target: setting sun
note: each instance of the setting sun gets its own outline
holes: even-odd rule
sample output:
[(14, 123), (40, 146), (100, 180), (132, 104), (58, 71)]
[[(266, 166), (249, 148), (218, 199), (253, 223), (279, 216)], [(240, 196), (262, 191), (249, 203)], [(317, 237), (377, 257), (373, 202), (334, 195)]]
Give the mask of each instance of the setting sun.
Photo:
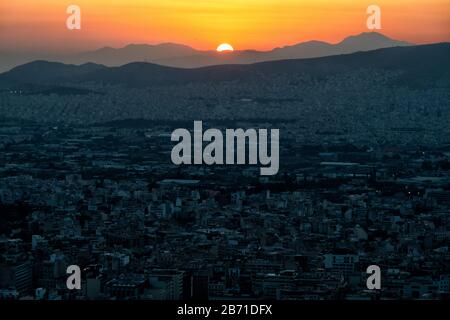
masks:
[(226, 43), (219, 45), (216, 50), (219, 52), (235, 51), (234, 50), (234, 48), (229, 44)]

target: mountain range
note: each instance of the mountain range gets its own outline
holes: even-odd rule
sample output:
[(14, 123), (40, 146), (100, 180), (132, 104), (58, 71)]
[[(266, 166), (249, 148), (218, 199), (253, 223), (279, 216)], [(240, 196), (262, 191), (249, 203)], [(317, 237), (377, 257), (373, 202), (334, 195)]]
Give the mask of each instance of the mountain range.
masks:
[(94, 63), (109, 66), (119, 66), (133, 62), (147, 62), (167, 66), (182, 68), (197, 68), (207, 66), (229, 64), (250, 64), (260, 62), (277, 60), (310, 58), (352, 53), (360, 51), (368, 51), (377, 49), (413, 45), (407, 42), (395, 40), (376, 32), (366, 32), (355, 36), (351, 36), (336, 44), (319, 41), (310, 41), (265, 51), (246, 50), (223, 53), (219, 53), (215, 51), (201, 51), (185, 45), (166, 43), (156, 45), (138, 44), (131, 44), (121, 48), (106, 47), (93, 51), (62, 55), (54, 54), (40, 54), (12, 53), (0, 52), (0, 72), (8, 70), (16, 66), (35, 60), (47, 60), (72, 64)]
[(371, 51), (317, 58), (283, 60), (241, 65), (220, 65), (190, 69), (169, 67), (145, 62), (134, 62), (118, 67), (108, 67), (100, 64), (88, 63), (81, 65), (70, 65), (57, 62), (37, 61), (19, 66), (7, 72), (0, 74), (0, 87), (7, 88), (29, 86), (59, 86), (64, 84), (73, 85), (92, 82), (108, 84), (119, 84), (131, 87), (146, 87), (164, 85), (173, 85), (197, 82), (209, 82), (245, 79), (257, 79), (261, 77), (271, 77), (281, 74), (307, 74), (319, 78), (354, 70), (385, 70), (398, 71), (402, 75), (397, 79), (409, 86), (417, 85), (425, 87), (432, 84), (440, 83), (448, 86), (450, 78), (450, 42), (429, 45), (413, 46), (379, 49)]

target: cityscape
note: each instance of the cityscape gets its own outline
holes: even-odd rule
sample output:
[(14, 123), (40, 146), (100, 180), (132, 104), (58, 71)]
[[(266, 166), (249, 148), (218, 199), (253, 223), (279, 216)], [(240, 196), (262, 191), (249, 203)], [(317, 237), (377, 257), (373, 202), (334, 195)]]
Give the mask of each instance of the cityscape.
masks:
[[(342, 64), (335, 64), (339, 72), (323, 74), (312, 72), (258, 72), (256, 77), (239, 76), (228, 80), (205, 80), (149, 86), (103, 81), (47, 83), (44, 88), (34, 84), (5, 86), (0, 95), (0, 299), (44, 300), (351, 300), (448, 299), (450, 274), (450, 114), (449, 67), (437, 60), (430, 62), (443, 72), (430, 77), (403, 77), (409, 72), (375, 67), (342, 69)], [(194, 120), (202, 120), (204, 128), (275, 128), (280, 130), (280, 169), (276, 176), (260, 176), (259, 166), (174, 165), (169, 158), (173, 144), (169, 135), (177, 128), (192, 128)], [(81, 266), (82, 276), (81, 290), (67, 290), (67, 268), (72, 265)], [(380, 290), (368, 290), (366, 267), (378, 265), (382, 274)], [(449, 58), (447, 45), (432, 50), (444, 50), (442, 56)], [(352, 61), (373, 53), (350, 55)], [(386, 56), (398, 48), (394, 48), (379, 53)], [(30, 67), (40, 67), (45, 63), (37, 62)]]

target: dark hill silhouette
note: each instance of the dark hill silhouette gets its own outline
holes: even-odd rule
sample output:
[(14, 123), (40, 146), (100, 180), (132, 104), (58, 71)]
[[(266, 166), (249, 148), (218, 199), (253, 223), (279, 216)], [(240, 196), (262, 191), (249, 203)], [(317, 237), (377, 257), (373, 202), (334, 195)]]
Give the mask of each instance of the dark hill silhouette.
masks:
[(209, 82), (256, 78), (263, 76), (269, 77), (279, 74), (305, 73), (316, 77), (320, 77), (356, 69), (374, 69), (397, 70), (402, 72), (401, 80), (407, 84), (418, 85), (427, 85), (432, 81), (443, 79), (449, 80), (450, 64), (450, 43), (381, 49), (372, 51), (318, 58), (272, 61), (246, 65), (224, 65), (205, 67), (194, 69), (186, 69), (167, 67), (149, 63), (132, 63), (119, 67), (108, 67), (92, 64), (78, 66), (39, 61), (20, 66), (0, 75), (0, 83), (4, 86), (31, 83), (49, 84), (53, 85), (62, 83), (99, 82), (110, 84), (121, 84), (133, 87), (141, 87), (163, 85), (180, 84), (192, 82)]
[(71, 77), (76, 78), (81, 75), (97, 71), (106, 67), (97, 64), (89, 63), (81, 65), (69, 65), (57, 62), (51, 62), (38, 60), (38, 61), (31, 62), (17, 67), (8, 72), (5, 73), (0, 76), (0, 80), (7, 81), (12, 84), (15, 83), (56, 83), (59, 81), (68, 81)]

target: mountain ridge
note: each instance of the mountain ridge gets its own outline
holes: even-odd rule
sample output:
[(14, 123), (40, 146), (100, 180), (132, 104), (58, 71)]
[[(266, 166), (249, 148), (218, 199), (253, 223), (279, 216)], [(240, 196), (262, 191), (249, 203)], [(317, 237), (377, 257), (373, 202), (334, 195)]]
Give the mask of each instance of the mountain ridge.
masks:
[(151, 63), (141, 62), (135, 62), (116, 67), (109, 67), (97, 64), (69, 65), (57, 62), (37, 61), (17, 67), (7, 72), (0, 74), (0, 84), (5, 87), (31, 83), (56, 85), (70, 83), (97, 82), (111, 84), (119, 84), (131, 87), (146, 87), (162, 85), (173, 85), (194, 82), (228, 81), (263, 76), (273, 76), (279, 74), (306, 73), (315, 76), (326, 76), (345, 71), (361, 69), (371, 69), (396, 70), (402, 72), (409, 82), (419, 81), (423, 84), (443, 78), (447, 79), (450, 68), (449, 55), (450, 57), (450, 42), (437, 44), (379, 49), (371, 51), (325, 57), (302, 59), (292, 59), (261, 62), (253, 64), (228, 64), (202, 67), (193, 69), (169, 67)]
[(238, 50), (228, 53), (219, 53), (214, 50), (197, 50), (187, 45), (168, 42), (157, 44), (129, 44), (120, 48), (104, 47), (94, 50), (75, 54), (57, 55), (49, 55), (41, 57), (26, 57), (22, 55), (14, 55), (0, 52), (0, 71), (6, 71), (18, 65), (35, 60), (51, 60), (71, 64), (83, 64), (89, 62), (111, 66), (119, 66), (135, 61), (156, 63), (162, 65), (183, 68), (198, 68), (204, 66), (227, 64), (246, 64), (285, 59), (297, 59), (318, 57), (372, 50), (389, 47), (413, 45), (403, 41), (395, 40), (376, 32), (364, 32), (357, 35), (349, 36), (335, 44), (317, 40), (313, 40), (271, 49), (267, 51), (250, 50)]

